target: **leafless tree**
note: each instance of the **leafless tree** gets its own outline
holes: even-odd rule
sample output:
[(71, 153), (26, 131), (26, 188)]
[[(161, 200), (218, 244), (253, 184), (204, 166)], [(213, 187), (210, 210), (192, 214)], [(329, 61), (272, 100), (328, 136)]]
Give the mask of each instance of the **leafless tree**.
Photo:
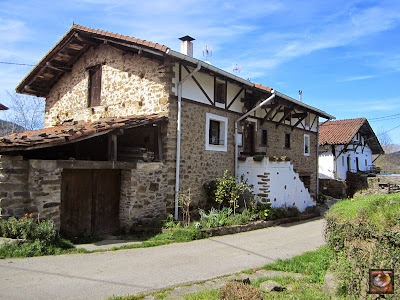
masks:
[(9, 110), (5, 112), (4, 122), (0, 124), (1, 135), (5, 135), (13, 133), (43, 128), (44, 124), (44, 106), (45, 102), (43, 98), (40, 98), (32, 96), (13, 93), (7, 92), (10, 98)]

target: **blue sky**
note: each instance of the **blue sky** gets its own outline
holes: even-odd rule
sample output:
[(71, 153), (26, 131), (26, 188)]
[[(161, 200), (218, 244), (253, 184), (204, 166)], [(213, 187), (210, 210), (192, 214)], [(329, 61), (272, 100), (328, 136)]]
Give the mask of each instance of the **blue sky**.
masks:
[[(10, 62), (35, 65), (70, 28), (74, 22), (84, 26), (110, 31), (160, 43), (179, 51), (180, 45), (179, 37), (186, 35), (194, 36), (194, 57), (204, 59), (202, 51), (204, 46), (212, 47), (212, 57), (207, 58), (213, 65), (232, 73), (234, 64), (240, 66), (239, 76), (270, 87), (297, 99), (299, 90), (303, 90), (303, 101), (325, 111), (338, 119), (366, 117), (376, 133), (387, 131), (394, 143), (400, 144), (400, 1), (309, 0), (305, 1), (283, 0), (262, 1), (164, 0), (152, 1), (100, 0), (40, 1), (0, 0), (0, 62)], [(32, 67), (0, 63), (0, 102), (6, 105), (10, 102), (6, 91), (12, 92)], [(0, 119), (5, 112), (0, 112)]]

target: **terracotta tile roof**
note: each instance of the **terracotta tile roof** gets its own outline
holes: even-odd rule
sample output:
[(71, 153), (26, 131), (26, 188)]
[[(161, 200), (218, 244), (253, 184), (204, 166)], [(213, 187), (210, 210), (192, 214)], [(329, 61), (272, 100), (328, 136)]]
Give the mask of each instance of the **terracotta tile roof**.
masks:
[(366, 122), (367, 122), (366, 118), (359, 118), (355, 119), (351, 119), (331, 121), (326, 122), (320, 124), (319, 131), (319, 145), (331, 144), (334, 145), (345, 145), (349, 143), (357, 133), (364, 124)]
[(167, 46), (136, 38), (110, 32), (91, 28), (82, 26), (77, 24), (74, 24), (71, 29), (71, 30), (75, 29), (80, 31), (97, 35), (105, 37), (115, 38), (116, 39), (134, 43), (140, 45), (155, 49), (160, 51), (165, 52), (169, 49)]
[(254, 84), (255, 87), (264, 91), (270, 92), (272, 91), (272, 87), (271, 89), (270, 87), (255, 83)]
[(142, 116), (130, 116), (125, 118), (117, 119), (113, 118), (100, 120), (92, 123), (86, 122), (80, 122), (72, 121), (72, 122), (47, 128), (19, 133), (12, 134), (4, 137), (0, 137), (0, 153), (4, 152), (22, 150), (28, 150), (36, 148), (54, 146), (74, 142), (110, 132), (111, 131), (117, 129), (129, 128), (149, 124), (166, 120), (166, 117), (155, 114), (154, 115)]

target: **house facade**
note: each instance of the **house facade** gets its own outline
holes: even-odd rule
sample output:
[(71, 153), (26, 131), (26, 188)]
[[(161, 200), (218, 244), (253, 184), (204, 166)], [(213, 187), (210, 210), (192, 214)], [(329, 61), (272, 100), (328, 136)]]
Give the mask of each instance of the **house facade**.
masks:
[(275, 206), (296, 204), (302, 211), (307, 206), (314, 205), (317, 193), (318, 118), (333, 118), (324, 112), (280, 93), (268, 87), (253, 83), (193, 57), (193, 38), (181, 37), (183, 52), (177, 52), (165, 46), (134, 38), (74, 25), (26, 77), (17, 88), (17, 92), (46, 97), (45, 129), (0, 139), (2, 184), (11, 188), (2, 194), (1, 212), (12, 216), (31, 211), (52, 220), (67, 234), (75, 234), (85, 229), (100, 233), (123, 228), (128, 229), (139, 222), (145, 222), (172, 212), (178, 217), (178, 193), (191, 191), (193, 209), (207, 205), (203, 184), (222, 175), (226, 169), (231, 174), (244, 175), (254, 187), (259, 201), (270, 202)]
[(384, 152), (374, 132), (365, 118), (352, 119), (331, 121), (320, 124), (319, 139), (319, 178), (324, 179), (346, 180), (348, 172), (355, 173), (373, 171), (373, 160), (372, 155), (384, 154)]

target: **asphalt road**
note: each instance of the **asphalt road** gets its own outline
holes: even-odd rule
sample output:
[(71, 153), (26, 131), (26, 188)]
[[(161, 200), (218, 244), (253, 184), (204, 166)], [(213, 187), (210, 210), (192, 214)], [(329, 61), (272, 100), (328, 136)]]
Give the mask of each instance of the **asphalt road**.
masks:
[(104, 252), (100, 253), (52, 256), (21, 259), (8, 259), (0, 260), (0, 299), (103, 299), (112, 296), (143, 293), (176, 285), (205, 280), (255, 267), (259, 267), (279, 259), (285, 259), (315, 249), (324, 244), (323, 231), (324, 221), (320, 219), (311, 221), (284, 225), (243, 233), (212, 238), (185, 243), (173, 244), (158, 247)]

